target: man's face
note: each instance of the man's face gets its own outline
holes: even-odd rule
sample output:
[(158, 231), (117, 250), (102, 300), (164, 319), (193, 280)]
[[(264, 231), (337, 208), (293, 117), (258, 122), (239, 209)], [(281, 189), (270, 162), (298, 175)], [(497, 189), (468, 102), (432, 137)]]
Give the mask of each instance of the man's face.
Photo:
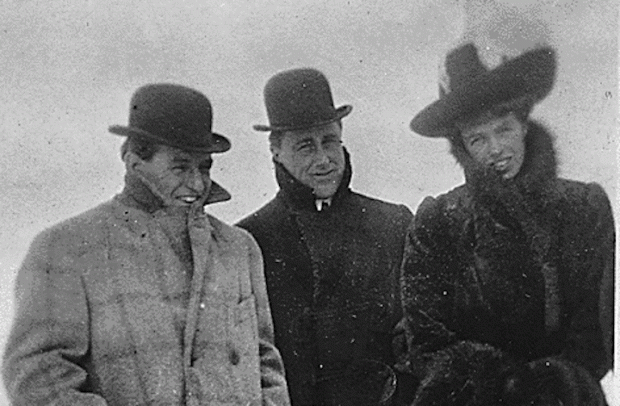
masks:
[(211, 154), (188, 152), (167, 146), (162, 145), (150, 161), (139, 160), (135, 167), (136, 171), (140, 172), (165, 201), (163, 202), (169, 206), (189, 206), (201, 197), (207, 194), (211, 187), (210, 171), (212, 164)]
[(280, 147), (272, 147), (272, 153), (275, 160), (280, 163), (298, 180), (305, 185), (312, 188), (317, 198), (328, 198), (334, 195), (342, 179), (345, 167), (345, 159), (341, 141), (342, 130), (339, 122), (334, 122), (327, 125), (306, 130), (294, 131), (288, 131), (283, 135)]
[(476, 162), (485, 166), (489, 166), (499, 172), (504, 179), (510, 179), (517, 175), (523, 163), (525, 154), (525, 137), (528, 127), (516, 117), (514, 113), (511, 112), (501, 117), (489, 117), (483, 121), (477, 120), (473, 123), (461, 125), (461, 135), (466, 149)]

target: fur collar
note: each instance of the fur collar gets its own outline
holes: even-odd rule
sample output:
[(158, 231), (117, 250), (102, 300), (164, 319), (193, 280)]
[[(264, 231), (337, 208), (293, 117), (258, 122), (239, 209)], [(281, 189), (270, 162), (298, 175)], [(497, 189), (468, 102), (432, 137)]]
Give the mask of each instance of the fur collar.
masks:
[(520, 171), (513, 179), (505, 180), (490, 168), (481, 168), (466, 152), (462, 143), (452, 142), (452, 152), (464, 168), (467, 185), (473, 196), (473, 212), (475, 217), (490, 213), (494, 219), (508, 225), (512, 223), (523, 231), (528, 241), (534, 259), (542, 273), (545, 283), (545, 326), (548, 332), (555, 331), (559, 326), (560, 300), (558, 289), (558, 277), (555, 263), (557, 259), (557, 244), (558, 234), (555, 230), (559, 222), (560, 211), (558, 205), (560, 195), (555, 184), (557, 177), (557, 162), (552, 137), (541, 125), (530, 121), (525, 140), (525, 159)]
[[(276, 179), (280, 188), (279, 194), (290, 204), (296, 209), (311, 210), (316, 211), (315, 198), (312, 188), (303, 184), (298, 180), (280, 163), (273, 161), (275, 166)], [(332, 199), (331, 206), (334, 207), (340, 204), (342, 198), (350, 192), (349, 186), (352, 174), (352, 170), (350, 160), (350, 156), (346, 148), (343, 148), (345, 157), (345, 170), (340, 184), (335, 194)]]

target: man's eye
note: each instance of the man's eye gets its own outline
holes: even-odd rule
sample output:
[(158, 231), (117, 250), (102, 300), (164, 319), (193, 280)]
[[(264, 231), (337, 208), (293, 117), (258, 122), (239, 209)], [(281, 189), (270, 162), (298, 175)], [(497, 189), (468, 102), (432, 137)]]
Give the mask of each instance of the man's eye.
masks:
[(326, 140), (322, 143), (326, 147), (333, 148), (341, 144), (341, 141), (336, 139), (332, 139), (328, 140)]
[(312, 144), (301, 144), (297, 149), (297, 151), (306, 153), (307, 152), (311, 152), (313, 148)]

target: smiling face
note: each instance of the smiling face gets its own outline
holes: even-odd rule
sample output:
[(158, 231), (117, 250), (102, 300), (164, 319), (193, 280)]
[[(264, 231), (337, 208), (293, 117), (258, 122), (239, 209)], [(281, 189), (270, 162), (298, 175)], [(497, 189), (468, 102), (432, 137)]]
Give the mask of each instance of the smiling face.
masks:
[(190, 152), (162, 145), (149, 161), (135, 157), (133, 167), (150, 185), (163, 200), (166, 206), (189, 206), (209, 192), (211, 187), (210, 170), (213, 162), (210, 154)]
[(504, 179), (510, 179), (516, 176), (520, 170), (525, 158), (525, 136), (527, 132), (527, 125), (518, 119), (515, 113), (511, 112), (500, 117), (486, 117), (460, 125), (461, 135), (465, 148), (475, 161), (482, 165), (491, 167), (500, 173)]
[(280, 163), (298, 180), (305, 185), (312, 188), (317, 198), (328, 198), (334, 195), (339, 186), (342, 179), (345, 167), (344, 151), (341, 142), (342, 130), (338, 121), (326, 125), (305, 130), (284, 132), (280, 145), (272, 145), (271, 150), (274, 160)]

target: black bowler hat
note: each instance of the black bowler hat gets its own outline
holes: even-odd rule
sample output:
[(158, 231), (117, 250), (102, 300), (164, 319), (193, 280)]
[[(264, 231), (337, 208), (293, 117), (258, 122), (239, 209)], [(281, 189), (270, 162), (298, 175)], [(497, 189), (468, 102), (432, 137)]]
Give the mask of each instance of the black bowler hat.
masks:
[(109, 127), (109, 131), (117, 135), (142, 137), (155, 143), (169, 146), (192, 152), (219, 153), (229, 150), (231, 146), (230, 141), (225, 137), (212, 131), (212, 109), (211, 104), (206, 96), (196, 90), (176, 84), (149, 84), (138, 88), (133, 95), (130, 103), (129, 122), (128, 126), (113, 125)]
[(325, 75), (316, 69), (308, 68), (300, 68), (281, 72), (270, 78), (264, 89), (264, 99), (270, 125), (254, 125), (253, 128), (258, 131), (283, 131), (307, 129), (331, 123), (344, 117), (351, 112), (353, 106), (345, 105), (335, 108), (329, 84)]
[(496, 55), (501, 62), (496, 68), (488, 68), (481, 60), (479, 54), (480, 49), (472, 42), (466, 42), (448, 53), (440, 77), (440, 97), (417, 114), (410, 123), (411, 129), (418, 134), (431, 137), (447, 136), (457, 120), (465, 118), (473, 118), (497, 105), (514, 102), (518, 105), (527, 105), (531, 106), (546, 97), (554, 85), (556, 66), (555, 51), (549, 46), (536, 46), (512, 58), (502, 55)]

